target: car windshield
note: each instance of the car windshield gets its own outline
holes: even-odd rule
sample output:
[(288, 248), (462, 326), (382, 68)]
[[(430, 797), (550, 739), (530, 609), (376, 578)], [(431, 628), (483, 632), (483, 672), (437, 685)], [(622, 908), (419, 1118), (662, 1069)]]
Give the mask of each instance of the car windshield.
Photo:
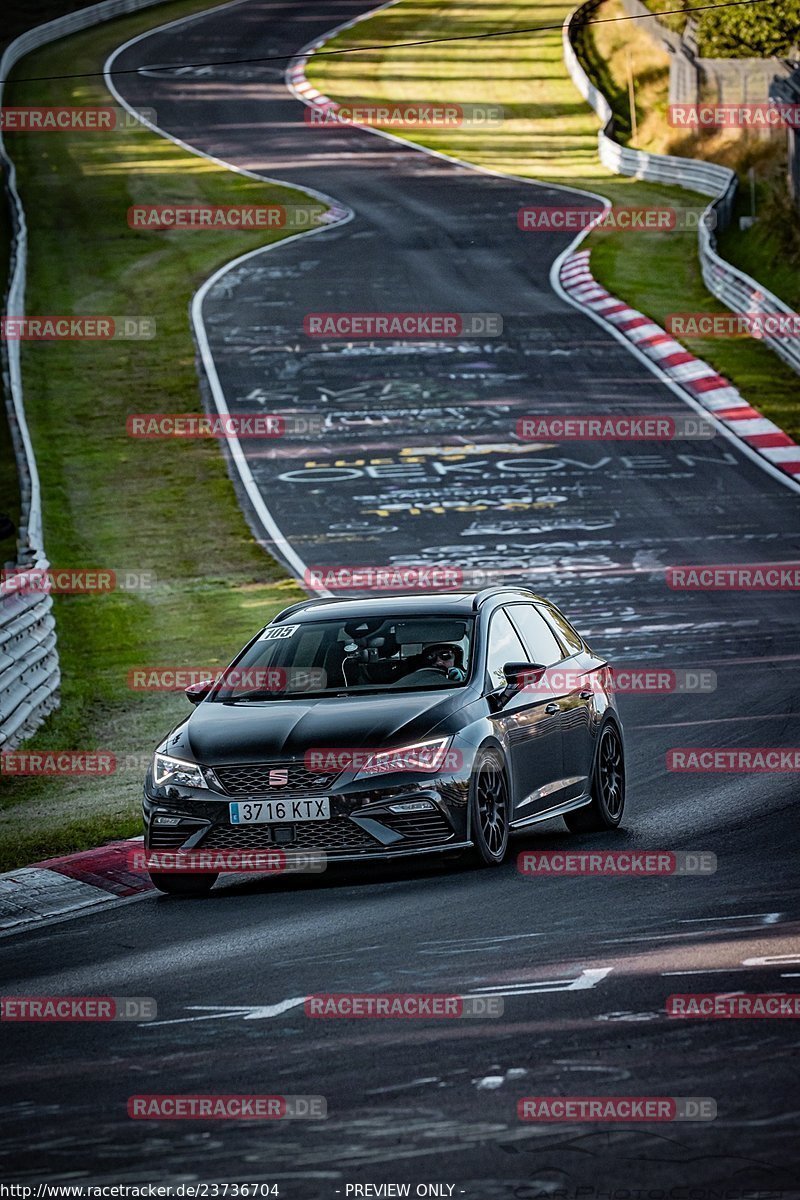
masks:
[(209, 698), (214, 701), (231, 702), (377, 692), (456, 688), (465, 685), (471, 668), (473, 620), (434, 615), (399, 617), (389, 615), (341, 620), (318, 620), (270, 625), (220, 680)]

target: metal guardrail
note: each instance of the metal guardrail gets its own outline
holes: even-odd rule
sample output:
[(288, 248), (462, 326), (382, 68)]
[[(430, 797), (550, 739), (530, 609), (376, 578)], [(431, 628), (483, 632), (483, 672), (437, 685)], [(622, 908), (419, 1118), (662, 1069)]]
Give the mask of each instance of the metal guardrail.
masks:
[[(725, 260), (717, 253), (714, 229), (725, 229), (731, 222), (738, 181), (735, 172), (722, 165), (684, 157), (653, 154), (623, 146), (613, 137), (613, 113), (605, 97), (593, 84), (579, 61), (572, 41), (575, 28), (598, 6), (599, 0), (588, 0), (567, 16), (562, 29), (563, 57), (573, 82), (601, 120), (602, 126), (598, 134), (598, 150), (600, 161), (610, 172), (653, 182), (675, 185), (713, 197), (698, 226), (698, 252), (703, 280), (709, 291), (735, 313), (777, 315), (791, 315), (792, 309), (757, 281)], [(765, 333), (761, 339), (794, 370), (800, 373), (800, 339)]]
[(57, 706), (60, 676), (51, 596), (47, 594), (15, 591), (12, 583), (0, 585), (0, 741), (0, 748), (11, 748), (30, 735)]
[[(0, 586), (0, 748), (12, 748), (31, 734), (58, 705), (60, 677), (52, 599), (46, 592), (19, 592), (12, 580)], [(38, 472), (24, 408), (19, 341), (3, 341), (3, 371), (8, 417), (20, 483), (21, 515), (18, 543), (19, 569), (48, 568), (44, 549), (40, 486)], [(13, 67), (30, 51), (110, 19), (156, 5), (165, 0), (103, 0), (101, 2), (32, 28), (9, 43), (0, 59), (0, 106), (6, 82)], [(24, 316), (28, 234), (24, 210), (17, 187), (16, 170), (0, 133), (0, 161), (4, 170), (11, 219), (12, 237), (9, 284), (5, 311), (8, 316)]]

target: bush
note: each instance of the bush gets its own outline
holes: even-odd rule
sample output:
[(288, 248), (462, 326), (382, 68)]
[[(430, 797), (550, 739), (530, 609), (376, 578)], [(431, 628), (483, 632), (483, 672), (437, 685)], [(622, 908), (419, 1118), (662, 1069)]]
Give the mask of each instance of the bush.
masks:
[(703, 57), (736, 58), (748, 57), (759, 58), (788, 55), (800, 38), (800, 0), (784, 0), (777, 4), (760, 3), (755, 5), (704, 11), (699, 17), (697, 31), (699, 53)]

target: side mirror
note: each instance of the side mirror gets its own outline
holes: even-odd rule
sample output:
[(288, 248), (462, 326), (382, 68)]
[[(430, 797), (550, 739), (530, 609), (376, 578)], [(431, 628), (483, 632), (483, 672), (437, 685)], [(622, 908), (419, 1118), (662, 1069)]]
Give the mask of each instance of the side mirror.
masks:
[(540, 681), (547, 669), (545, 665), (526, 662), (511, 662), (504, 664), (503, 671), (506, 677), (508, 687), (515, 690), (534, 685)]
[(503, 671), (506, 678), (506, 683), (505, 687), (490, 694), (489, 699), (490, 706), (495, 712), (505, 706), (517, 692), (526, 687), (535, 685), (543, 676), (547, 669), (545, 665), (516, 661), (504, 664)]
[(211, 678), (188, 686), (185, 690), (185, 694), (192, 705), (197, 705), (208, 696), (214, 685), (215, 681)]

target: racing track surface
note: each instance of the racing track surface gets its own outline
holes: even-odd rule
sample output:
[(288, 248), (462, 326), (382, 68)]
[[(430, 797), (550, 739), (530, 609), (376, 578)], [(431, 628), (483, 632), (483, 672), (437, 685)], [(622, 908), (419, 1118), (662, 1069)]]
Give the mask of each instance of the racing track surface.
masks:
[[(346, 1183), (442, 1182), (468, 1197), (598, 1196), (609, 1187), (763, 1188), (798, 1195), (797, 1069), (791, 1021), (670, 1021), (663, 1004), (672, 991), (793, 991), (799, 974), (796, 789), (791, 775), (682, 775), (666, 773), (663, 756), (670, 746), (792, 746), (798, 738), (791, 594), (677, 593), (664, 585), (664, 564), (796, 559), (796, 496), (726, 441), (522, 448), (512, 435), (517, 416), (533, 411), (685, 413), (685, 407), (623, 348), (551, 292), (547, 272), (565, 242), (517, 232), (520, 204), (559, 203), (562, 193), (478, 174), (360, 131), (311, 129), (276, 69), (250, 66), (189, 75), (119, 75), (115, 81), (130, 104), (155, 107), (164, 130), (238, 166), (323, 191), (355, 211), (351, 221), (251, 258), (220, 278), (203, 305), (211, 347), (231, 411), (323, 411), (329, 418), (326, 444), (242, 445), (282, 534), (306, 565), (449, 561), (463, 567), (500, 567), (560, 602), (594, 644), (618, 660), (715, 669), (719, 687), (711, 696), (622, 697), (629, 747), (629, 813), (624, 831), (610, 838), (569, 838), (558, 822), (526, 837), (516, 848), (631, 847), (714, 851), (720, 869), (707, 879), (528, 879), (508, 863), (493, 873), (439, 863), (332, 872), (311, 882), (235, 882), (200, 903), (148, 898), (0, 942), (5, 993), (154, 995), (161, 1014), (153, 1026), (7, 1026), (7, 1075), (15, 1086), (1, 1113), (0, 1172), (18, 1178), (98, 1181), (277, 1180), (287, 1198), (343, 1196)], [(116, 68), (290, 53), (360, 10), (357, 4), (244, 2), (139, 41), (117, 59)], [(456, 347), (323, 346), (302, 335), (305, 312), (382, 310), (502, 313), (504, 337)], [(718, 1101), (717, 1121), (659, 1126), (536, 1126), (517, 1123), (516, 1099), (531, 1094), (705, 1096)], [(125, 1117), (127, 1096), (145, 1092), (324, 1094), (330, 1117), (321, 1123), (140, 1123)], [(313, 1022), (294, 1001), (312, 991), (489, 993), (505, 993), (505, 1014), (500, 1020)]]

